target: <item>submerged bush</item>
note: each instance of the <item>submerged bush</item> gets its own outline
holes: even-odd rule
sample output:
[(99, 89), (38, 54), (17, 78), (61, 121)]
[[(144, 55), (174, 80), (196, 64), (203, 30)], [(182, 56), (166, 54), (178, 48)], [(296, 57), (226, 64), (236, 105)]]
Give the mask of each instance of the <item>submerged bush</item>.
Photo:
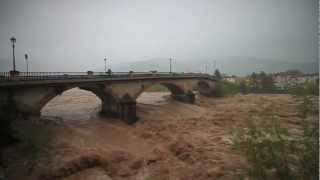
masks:
[[(305, 179), (314, 180), (318, 179), (318, 172), (319, 168), (318, 155), (319, 151), (318, 147), (319, 141), (318, 136), (319, 138), (318, 118), (309, 118), (317, 115), (317, 105), (314, 105), (312, 100), (307, 97), (303, 97), (300, 101), (298, 108), (301, 115), (303, 123), (303, 134), (292, 134), (287, 129), (280, 126), (279, 119), (271, 114), (260, 114), (253, 119), (249, 127), (249, 128), (237, 130), (234, 134), (233, 139), (235, 149), (236, 149), (243, 153), (247, 159), (252, 165), (248, 172), (249, 177), (253, 179), (270, 179), (276, 176), (281, 179), (289, 180), (293, 179)], [(305, 107), (306, 103), (310, 106)]]
[(288, 131), (280, 126), (278, 122), (274, 119), (271, 119), (271, 121), (263, 121), (257, 118), (255, 122), (247, 129), (243, 129), (234, 134), (234, 142), (235, 148), (243, 152), (246, 157), (252, 165), (248, 172), (249, 176), (255, 179), (268, 179), (268, 176), (270, 176), (270, 172), (275, 171), (278, 176), (282, 179), (293, 179), (293, 172), (297, 163), (293, 157), (287, 152), (297, 148), (297, 139), (291, 137)]
[(303, 178), (312, 180), (315, 179), (319, 179), (319, 130), (319, 126), (318, 121), (314, 122), (309, 122), (307, 120), (304, 124), (304, 131), (303, 138), (301, 142), (302, 147), (301, 151), (299, 171), (302, 174), (300, 174)]
[(219, 97), (223, 97), (229, 95), (235, 94), (239, 92), (239, 86), (236, 84), (223, 81), (217, 83), (214, 90), (213, 91), (214, 96)]
[(298, 85), (294, 87), (289, 88), (288, 92), (293, 95), (296, 96), (301, 96), (299, 97), (311, 95), (319, 96), (319, 83), (317, 82), (318, 83), (309, 82), (305, 82), (305, 83)]

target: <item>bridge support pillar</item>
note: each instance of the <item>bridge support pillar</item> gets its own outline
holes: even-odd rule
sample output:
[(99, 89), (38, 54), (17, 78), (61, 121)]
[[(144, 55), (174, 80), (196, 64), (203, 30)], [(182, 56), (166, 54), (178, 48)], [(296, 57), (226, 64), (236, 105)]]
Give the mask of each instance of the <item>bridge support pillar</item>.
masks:
[(125, 122), (129, 124), (132, 124), (136, 122), (138, 118), (137, 119), (136, 110), (136, 101), (131, 99), (123, 98), (120, 103), (120, 118)]
[(172, 98), (178, 101), (182, 102), (189, 103), (193, 104), (195, 101), (195, 94), (193, 92), (189, 91), (187, 93), (183, 94), (172, 94)]
[(120, 107), (118, 102), (116, 102), (102, 101), (102, 108), (101, 113), (106, 116), (108, 117), (112, 117), (117, 118), (119, 117), (118, 111), (119, 112)]
[(130, 95), (125, 95), (124, 97), (119, 100), (111, 99), (113, 100), (103, 101), (102, 102), (102, 114), (107, 115), (105, 116), (109, 117), (119, 118), (128, 124), (132, 124), (136, 122), (138, 118), (137, 119), (136, 110), (136, 101), (129, 96)]

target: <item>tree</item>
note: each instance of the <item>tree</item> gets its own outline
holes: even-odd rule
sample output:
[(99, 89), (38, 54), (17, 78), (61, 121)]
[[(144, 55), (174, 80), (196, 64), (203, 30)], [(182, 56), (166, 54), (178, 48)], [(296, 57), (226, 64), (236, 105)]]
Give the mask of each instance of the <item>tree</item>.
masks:
[(259, 72), (261, 73), (257, 73), (253, 72), (250, 76), (250, 87), (253, 92), (270, 92), (275, 89), (274, 80), (273, 75), (272, 74), (268, 74), (263, 71)]
[(274, 80), (272, 75), (271, 74), (267, 74), (263, 72), (261, 72), (259, 76), (260, 76), (259, 79), (260, 77), (261, 89), (264, 91), (271, 91), (275, 89)]
[(217, 69), (216, 69), (214, 74), (218, 79), (222, 79), (222, 77), (220, 71)]
[(254, 72), (253, 72), (250, 77), (250, 81), (251, 87), (253, 90), (257, 90), (258, 88), (258, 83), (259, 85), (258, 79), (258, 75)]
[(248, 93), (248, 89), (245, 81), (240, 81), (239, 86), (239, 91), (243, 93)]

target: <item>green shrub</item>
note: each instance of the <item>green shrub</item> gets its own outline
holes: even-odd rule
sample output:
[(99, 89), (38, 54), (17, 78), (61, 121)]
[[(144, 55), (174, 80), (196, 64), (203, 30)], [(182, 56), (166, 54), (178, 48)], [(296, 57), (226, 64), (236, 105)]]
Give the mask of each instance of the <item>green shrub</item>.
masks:
[(249, 93), (250, 88), (249, 90), (249, 88), (244, 81), (240, 81), (242, 82), (239, 82), (238, 87), (239, 85), (239, 92), (244, 93), (244, 94)]
[(223, 81), (219, 82), (218, 82), (215, 87), (213, 91), (214, 96), (219, 97), (223, 97), (225, 96), (234, 94), (239, 92), (239, 86), (236, 84)]
[(300, 157), (299, 161), (300, 161), (299, 171), (302, 178), (311, 180), (315, 179), (319, 179), (319, 121), (318, 117), (319, 111), (318, 97), (310, 96), (310, 91), (307, 91), (307, 93), (295, 94), (296, 101), (299, 102), (297, 106), (298, 111), (300, 115), (303, 119), (303, 136), (301, 141), (301, 145)]
[(314, 95), (319, 96), (319, 84), (310, 82), (306, 82), (306, 83), (299, 85), (296, 86), (291, 88), (288, 90), (290, 94), (295, 95), (293, 96), (298, 96), (302, 97), (300, 96)]
[(312, 122), (305, 121), (304, 124), (304, 131), (303, 138), (301, 142), (302, 147), (301, 154), (299, 161), (300, 161), (299, 171), (304, 179), (308, 179), (313, 180), (319, 179), (319, 173), (318, 175), (319, 169), (319, 139), (319, 126), (318, 121)]
[(288, 151), (291, 150), (296, 149), (297, 144), (297, 140), (294, 138), (292, 138), (286, 129), (281, 127), (276, 119), (270, 119), (270, 121), (265, 121), (265, 119), (256, 119), (256, 121), (250, 125), (249, 129), (243, 129), (236, 132), (233, 137), (235, 148), (241, 151), (252, 165), (248, 172), (249, 176), (254, 179), (268, 179), (273, 176), (269, 172), (275, 171), (278, 176), (282, 179), (293, 179), (294, 177), (293, 171), (297, 163)]
[(281, 179), (289, 180), (293, 179), (303, 179), (314, 180), (318, 179), (319, 161), (318, 163), (319, 153), (319, 128), (318, 119), (314, 118), (318, 112), (318, 106), (312, 98), (313, 97), (301, 96), (297, 107), (303, 122), (303, 134), (300, 135), (289, 133), (286, 128), (281, 127), (277, 118), (268, 110), (268, 114), (259, 114), (252, 119), (252, 123), (249, 128), (237, 130), (233, 135), (234, 147), (245, 155), (245, 156), (252, 165), (247, 174), (253, 179), (272, 179), (276, 176)]

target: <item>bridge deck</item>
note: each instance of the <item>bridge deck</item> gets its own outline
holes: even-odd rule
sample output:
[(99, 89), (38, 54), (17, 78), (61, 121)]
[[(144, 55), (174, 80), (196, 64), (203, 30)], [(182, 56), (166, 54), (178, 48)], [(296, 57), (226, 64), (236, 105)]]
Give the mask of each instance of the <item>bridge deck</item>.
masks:
[(195, 73), (179, 73), (157, 72), (114, 72), (110, 73), (106, 72), (91, 72), (87, 73), (83, 72), (27, 72), (29, 73), (24, 72), (20, 72), (17, 75), (13, 75), (8, 72), (0, 72), (0, 87), (14, 86), (29, 85), (52, 84), (68, 83), (91, 82), (117, 81), (132, 80), (155, 79), (182, 79), (199, 78), (212, 80), (216, 81), (216, 78), (207, 74)]

